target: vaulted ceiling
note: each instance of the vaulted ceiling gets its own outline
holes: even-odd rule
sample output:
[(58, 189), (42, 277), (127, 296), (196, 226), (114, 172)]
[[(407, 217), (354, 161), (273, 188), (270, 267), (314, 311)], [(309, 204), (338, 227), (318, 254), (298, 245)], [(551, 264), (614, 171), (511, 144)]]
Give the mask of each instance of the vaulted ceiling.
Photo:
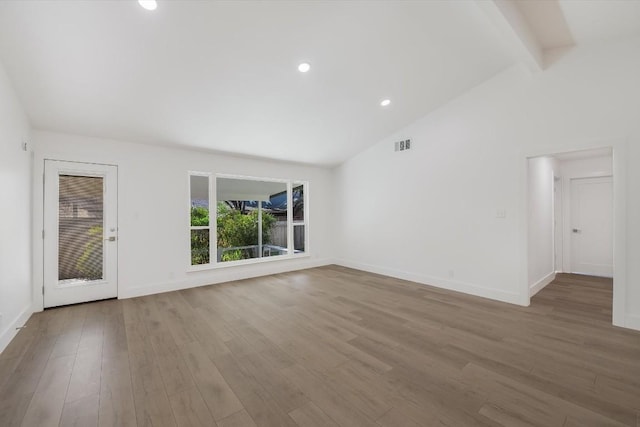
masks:
[[(15, 85), (34, 128), (147, 143), (196, 148), (322, 165), (339, 163), (524, 58), (543, 70), (545, 49), (608, 38), (640, 34), (640, 1), (585, 1), (513, 2), (505, 1), (325, 1), (305, 2), (289, 1), (158, 1), (158, 9), (152, 12), (142, 9), (135, 0), (97, 1), (4, 1), (0, 2), (0, 59)], [(302, 62), (311, 63), (311, 71), (301, 74), (296, 67)], [(389, 107), (380, 106), (381, 99), (391, 99)]]

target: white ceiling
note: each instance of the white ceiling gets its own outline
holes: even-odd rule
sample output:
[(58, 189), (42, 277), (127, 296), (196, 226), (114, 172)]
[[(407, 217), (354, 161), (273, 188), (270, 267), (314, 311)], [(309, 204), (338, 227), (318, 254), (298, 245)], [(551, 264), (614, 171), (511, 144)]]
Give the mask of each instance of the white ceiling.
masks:
[[(474, 2), (345, 2), (159, 1), (156, 12), (144, 11), (135, 0), (121, 1), (0, 1), (0, 57), (19, 92), (31, 121), (35, 128), (152, 143), (171, 144), (326, 165), (340, 162), (493, 75), (513, 61)], [(310, 61), (313, 69), (305, 75), (296, 71), (299, 61)], [(390, 107), (380, 108), (379, 101), (388, 97), (393, 101)]]
[(565, 15), (567, 22), (575, 40), (579, 44), (640, 35), (640, 0), (600, 0), (592, 1), (560, 0), (560, 6)]
[[(144, 11), (135, 0), (95, 1), (26, 1), (0, 0), (0, 59), (11, 76), (34, 128), (164, 145), (173, 145), (323, 165), (336, 165), (518, 61), (512, 47), (475, 1), (217, 1), (159, 1), (155, 12)], [(557, 15), (562, 11), (576, 41), (606, 38), (639, 30), (638, 1), (561, 1), (558, 7), (546, 8), (555, 14), (557, 38), (568, 36)], [(297, 65), (304, 60), (313, 64), (308, 74), (298, 73)], [(540, 29), (533, 31), (543, 48), (553, 43), (553, 39), (544, 41)], [(524, 6), (523, 15), (537, 14), (544, 23), (545, 12), (527, 12)], [(378, 102), (388, 97), (393, 103), (382, 109)]]

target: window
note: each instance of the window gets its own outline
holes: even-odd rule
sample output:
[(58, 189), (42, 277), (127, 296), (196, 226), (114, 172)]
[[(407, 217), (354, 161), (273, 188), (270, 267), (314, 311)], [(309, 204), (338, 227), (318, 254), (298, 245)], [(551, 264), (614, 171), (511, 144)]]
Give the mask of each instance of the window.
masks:
[(103, 250), (103, 207), (104, 178), (100, 177), (65, 175), (59, 175), (58, 244), (58, 281), (69, 283), (80, 280), (87, 281), (104, 279)]
[(300, 252), (305, 252), (305, 220), (304, 197), (304, 183), (295, 183), (292, 192), (293, 220), (293, 246), (295, 251)]
[(287, 225), (287, 184), (283, 182), (263, 181), (218, 177), (216, 181), (217, 223), (217, 262), (223, 262), (284, 255), (288, 254)]
[(268, 259), (279, 259), (305, 253), (308, 249), (306, 231), (308, 219), (305, 213), (305, 195), (307, 191), (307, 183), (268, 179), (219, 176), (215, 178), (215, 196), (212, 201), (216, 209), (215, 220), (216, 224), (215, 233), (211, 227), (209, 211), (210, 178), (208, 174), (190, 174), (191, 196), (191, 265), (230, 265)]
[(193, 173), (189, 175), (190, 187), (190, 230), (191, 252), (191, 265), (197, 265), (210, 264), (210, 243), (211, 239), (210, 224), (210, 205), (209, 201), (210, 197), (210, 176), (206, 174), (199, 174)]

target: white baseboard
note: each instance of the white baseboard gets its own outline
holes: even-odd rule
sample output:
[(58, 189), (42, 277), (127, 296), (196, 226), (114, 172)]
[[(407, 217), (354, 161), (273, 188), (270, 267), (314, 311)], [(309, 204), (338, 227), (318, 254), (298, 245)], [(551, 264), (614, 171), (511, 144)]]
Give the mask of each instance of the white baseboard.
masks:
[(334, 260), (335, 264), (346, 267), (414, 282), (421, 284), (442, 288), (486, 298), (518, 305), (523, 305), (523, 298), (517, 293), (502, 290), (465, 282), (423, 275), (379, 266), (347, 260)]
[(640, 330), (640, 315), (637, 315), (627, 314), (626, 317), (625, 327), (632, 329), (639, 330)]
[(326, 258), (321, 259), (312, 259), (296, 260), (294, 264), (285, 261), (281, 262), (273, 262), (249, 265), (244, 267), (222, 268), (189, 273), (190, 278), (183, 280), (178, 280), (169, 282), (119, 289), (118, 298), (123, 299), (192, 288), (202, 286), (252, 278), (323, 266), (333, 264), (334, 260)]
[(2, 353), (8, 345), (18, 332), (17, 328), (24, 325), (29, 319), (33, 312), (32, 306), (28, 306), (14, 319), (7, 326), (0, 334), (0, 353)]
[(530, 286), (530, 297), (532, 297), (540, 291), (554, 280), (556, 276), (556, 272), (551, 272)]

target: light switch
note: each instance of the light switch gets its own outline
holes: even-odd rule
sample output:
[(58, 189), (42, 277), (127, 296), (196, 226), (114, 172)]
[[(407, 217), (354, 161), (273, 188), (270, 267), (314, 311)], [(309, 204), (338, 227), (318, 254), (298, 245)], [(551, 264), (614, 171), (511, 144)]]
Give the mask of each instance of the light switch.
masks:
[(502, 219), (506, 218), (506, 209), (502, 208), (498, 208), (496, 212), (496, 218), (498, 218)]

